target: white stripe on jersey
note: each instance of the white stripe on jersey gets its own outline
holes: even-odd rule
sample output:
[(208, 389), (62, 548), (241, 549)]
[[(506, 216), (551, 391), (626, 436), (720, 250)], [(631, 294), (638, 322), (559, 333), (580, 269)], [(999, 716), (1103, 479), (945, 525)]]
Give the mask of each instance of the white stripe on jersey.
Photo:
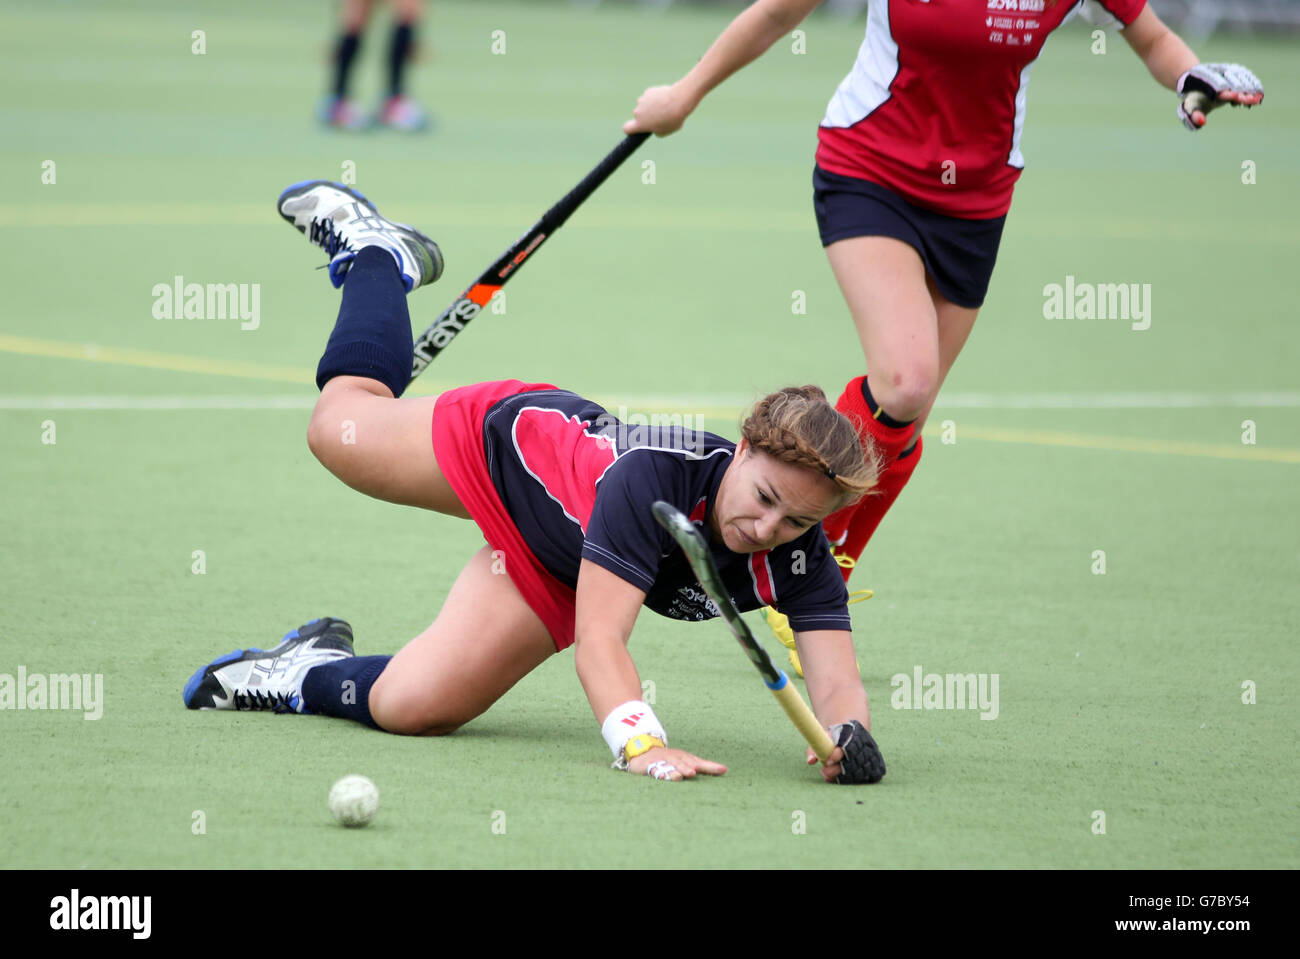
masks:
[(1036, 59), (1026, 65), (1019, 76), (1017, 92), (1014, 103), (1015, 111), (1012, 144), (1006, 161), (1008, 165), (1021, 169), (1026, 165), (1020, 148), (1027, 109), (1027, 89), (1030, 75)]
[(866, 34), (853, 68), (841, 83), (829, 102), (822, 126), (848, 128), (865, 118), (890, 98), (890, 87), (899, 70), (898, 47), (892, 36), (889, 21), (889, 3), (873, 0), (869, 6)]
[[(1015, 102), (1015, 112), (1012, 144), (1007, 160), (1008, 165), (1021, 169), (1026, 165), (1020, 148), (1027, 109), (1027, 89), (1032, 69), (1038, 58), (1027, 64), (1020, 74)], [(1080, 9), (1080, 4), (1076, 3), (1067, 14), (1056, 29), (1062, 27), (1077, 15)], [(1039, 57), (1050, 38), (1050, 32), (1039, 52)], [(1082, 1), (1087, 4), (1088, 0)]]
[[(751, 578), (751, 582), (755, 597), (761, 604), (768, 605), (768, 601), (762, 594), (754, 564), (756, 558), (755, 554), (751, 554), (747, 566)], [(772, 594), (772, 603), (777, 602), (775, 582), (770, 563), (770, 550), (763, 555), (763, 562)]]

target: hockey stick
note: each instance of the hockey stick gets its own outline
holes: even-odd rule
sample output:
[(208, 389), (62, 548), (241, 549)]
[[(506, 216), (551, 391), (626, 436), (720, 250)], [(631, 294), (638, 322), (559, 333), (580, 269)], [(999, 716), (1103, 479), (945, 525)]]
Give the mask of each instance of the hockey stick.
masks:
[(569, 217), (641, 144), (650, 134), (630, 134), (538, 221), (517, 240), (415, 340), (411, 378), (418, 376), (488, 303), (491, 298), (540, 246), (552, 234), (561, 227)]
[(657, 501), (651, 506), (655, 518), (670, 534), (682, 549), (699, 583), (721, 612), (732, 632), (762, 676), (763, 680), (820, 760), (825, 761), (835, 748), (829, 736), (783, 671), (774, 665), (767, 653), (754, 637), (725, 590), (703, 537), (686, 516), (667, 502)]

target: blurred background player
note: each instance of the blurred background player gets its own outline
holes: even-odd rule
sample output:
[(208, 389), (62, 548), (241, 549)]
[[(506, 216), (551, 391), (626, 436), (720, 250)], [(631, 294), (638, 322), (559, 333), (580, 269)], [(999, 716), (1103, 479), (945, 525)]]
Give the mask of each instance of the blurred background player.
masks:
[(335, 184), (314, 180), (288, 187), (277, 204), (282, 216), (330, 255), (329, 277), (344, 290), (339, 315), (316, 373), (321, 393), (308, 430), (309, 446), (322, 464), (349, 486), (375, 498), (474, 520), (488, 541), (463, 569), (432, 625), (393, 656), (354, 656), (350, 625), (327, 617), (291, 631), (274, 650), (239, 650), (196, 670), (182, 694), (188, 708), (270, 709), (345, 717), (394, 734), (445, 735), (484, 712), (518, 681), (559, 650), (574, 646), (574, 665), (617, 768), (672, 781), (727, 771), (725, 766), (669, 745), (666, 732), (646, 701), (627, 643), (642, 605), (672, 619), (696, 621), (718, 616), (678, 546), (650, 513), (654, 501), (666, 500), (700, 525), (724, 584), (742, 611), (773, 603), (789, 616), (807, 667), (807, 689), (813, 711), (837, 745), (819, 771), (828, 782), (870, 783), (884, 776), (884, 763), (871, 736), (868, 697), (856, 672), (845, 587), (818, 522), (871, 488), (878, 472), (849, 423), (816, 387), (791, 387), (760, 400), (743, 426), (741, 444), (683, 427), (627, 427), (590, 400), (548, 385), (507, 380), (465, 386), (434, 397), (399, 398), (409, 382), (414, 352), (405, 294), (438, 278), (443, 263), (437, 246), (419, 231), (385, 220), (364, 196)]
[[(1020, 150), (1030, 69), (1049, 35), (1084, 5), (1072, 0), (1014, 0), (996, 5), (979, 0), (916, 3), (912, 0), (870, 0), (865, 38), (854, 66), (834, 94), (819, 127), (814, 176), (814, 206), (821, 239), (856, 328), (869, 373), (849, 381), (837, 405), (877, 447), (887, 464), (878, 489), (823, 523), (846, 581), (878, 525), (911, 476), (922, 454), (922, 427), (985, 299), (1014, 186), (1025, 164)], [(1090, 0), (1089, 18), (1119, 20), (1126, 40), (1158, 83), (1179, 93), (1178, 118), (1191, 130), (1205, 125), (1205, 112), (1225, 103), (1250, 106), (1263, 100), (1262, 86), (1252, 72), (1236, 64), (1199, 64), (1196, 55), (1140, 0)], [(757, 0), (731, 22), (696, 65), (673, 85), (647, 88), (623, 131), (668, 135), (678, 130), (707, 93), (792, 31), (822, 0)], [(792, 634), (782, 617), (769, 611), (766, 617), (799, 670)], [(1191, 93), (1208, 97), (1200, 110), (1187, 101)]]
[(427, 113), (405, 92), (406, 70), (415, 50), (416, 32), (423, 17), (423, 0), (390, 0), (393, 17), (392, 29), (387, 50), (386, 95), (373, 115), (365, 114), (349, 95), (351, 75), (374, 4), (374, 0), (341, 0), (338, 37), (332, 53), (332, 87), (320, 106), (320, 120), (328, 126), (353, 130), (378, 125), (409, 132), (425, 129), (429, 123)]

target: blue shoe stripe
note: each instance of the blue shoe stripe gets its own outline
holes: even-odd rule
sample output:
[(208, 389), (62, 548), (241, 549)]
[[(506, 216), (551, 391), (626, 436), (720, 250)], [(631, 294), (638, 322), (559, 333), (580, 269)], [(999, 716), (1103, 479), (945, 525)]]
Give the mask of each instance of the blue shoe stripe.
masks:
[(411, 293), (414, 287), (414, 280), (407, 272), (404, 258), (400, 249), (395, 247), (391, 251), (396, 257), (401, 278), (406, 293)]
[(248, 652), (262, 652), (259, 650), (236, 650), (231, 653), (221, 657), (198, 669), (185, 684), (183, 691), (183, 701), (188, 708), (198, 688), (208, 670), (242, 658)]
[(345, 281), (353, 259), (355, 259), (356, 253), (350, 251), (345, 253), (341, 253), (332, 258), (328, 266), (328, 275), (334, 288), (340, 288)]

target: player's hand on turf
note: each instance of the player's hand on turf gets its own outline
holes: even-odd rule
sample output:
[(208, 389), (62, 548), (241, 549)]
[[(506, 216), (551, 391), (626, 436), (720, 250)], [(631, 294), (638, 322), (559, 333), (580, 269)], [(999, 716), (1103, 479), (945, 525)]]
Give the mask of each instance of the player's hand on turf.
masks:
[(667, 136), (680, 129), (695, 106), (675, 85), (650, 87), (641, 95), (633, 112), (633, 119), (626, 122), (622, 128), (625, 133), (649, 132), (659, 136)]
[(680, 781), (686, 778), (692, 778), (700, 773), (711, 775), (723, 775), (726, 771), (726, 766), (694, 755), (682, 750), (665, 747), (656, 747), (632, 759), (628, 764), (629, 772), (639, 775), (650, 775), (657, 779), (669, 781)]
[(1238, 64), (1219, 64), (1199, 64), (1180, 76), (1176, 88), (1180, 98), (1177, 112), (1180, 119), (1190, 130), (1197, 130), (1205, 125), (1207, 113), (1226, 104), (1250, 107), (1263, 101), (1262, 83), (1249, 69)]
[[(878, 746), (868, 730), (857, 719), (827, 728), (831, 739), (836, 745), (820, 770), (824, 781), (842, 784), (868, 784), (878, 782), (885, 774), (886, 770), (884, 761)], [(814, 766), (819, 760), (810, 747), (807, 751), (807, 763)]]

